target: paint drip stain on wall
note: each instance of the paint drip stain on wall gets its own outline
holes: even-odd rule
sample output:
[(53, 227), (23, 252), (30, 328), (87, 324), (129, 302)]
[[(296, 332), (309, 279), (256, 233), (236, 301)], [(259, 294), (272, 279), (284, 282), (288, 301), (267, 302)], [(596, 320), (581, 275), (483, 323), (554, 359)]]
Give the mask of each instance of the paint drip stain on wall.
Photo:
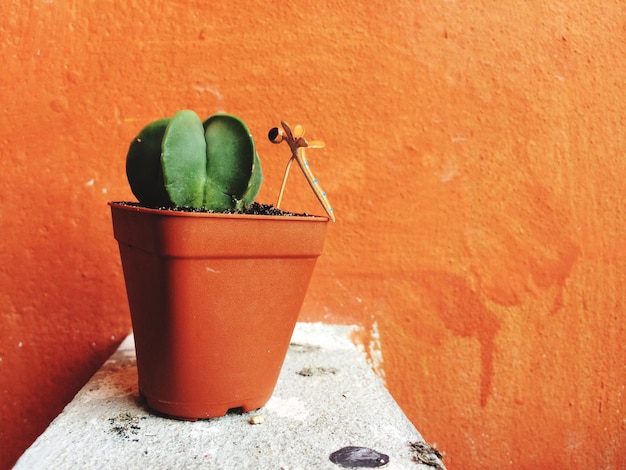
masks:
[(506, 307), (522, 305), (528, 296), (536, 298), (545, 295), (549, 289), (554, 292), (548, 314), (555, 314), (564, 306), (563, 296), (566, 282), (580, 255), (579, 245), (574, 238), (576, 231), (562, 203), (553, 199), (548, 189), (533, 183), (520, 184), (510, 192), (514, 195), (506, 197), (495, 207), (481, 214), (481, 219), (464, 233), (470, 262), (469, 269), (478, 286), (480, 293), (493, 302)]
[(495, 345), (494, 341), (500, 326), (500, 319), (492, 312), (486, 308), (478, 296), (464, 278), (445, 272), (432, 271), (420, 273), (420, 286), (423, 290), (423, 299), (428, 308), (437, 313), (447, 329), (456, 335), (466, 338), (474, 337), (479, 341), (481, 348), (481, 361), (482, 367), (480, 389), (480, 400), (481, 406), (485, 406), (490, 393), (493, 374), (494, 349)]
[(444, 271), (429, 271), (416, 273), (417, 285), (421, 297), (428, 309), (439, 317), (450, 332), (461, 337), (475, 337), (481, 344), (480, 404), (484, 407), (491, 392), (494, 369), (495, 340), (502, 320), (486, 306), (490, 303), (506, 307), (519, 307), (530, 299), (539, 299), (544, 302), (546, 315), (556, 314), (563, 306), (567, 280), (580, 254), (579, 246), (572, 237), (574, 231), (564, 209), (552, 199), (547, 189), (532, 183), (518, 185), (511, 197), (496, 201), (492, 211), (482, 211), (480, 220), (465, 232), (468, 251), (468, 269), (461, 274)]

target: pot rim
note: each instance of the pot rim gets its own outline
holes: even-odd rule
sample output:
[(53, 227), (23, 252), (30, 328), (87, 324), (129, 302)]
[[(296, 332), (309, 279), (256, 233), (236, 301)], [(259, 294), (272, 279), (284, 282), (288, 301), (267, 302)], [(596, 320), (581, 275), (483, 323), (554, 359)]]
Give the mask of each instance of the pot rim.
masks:
[(319, 222), (324, 221), (328, 222), (330, 218), (326, 216), (312, 215), (267, 215), (245, 214), (236, 214), (213, 212), (202, 212), (180, 211), (144, 207), (135, 202), (119, 201), (110, 201), (106, 204), (120, 210), (126, 210), (132, 212), (136, 212), (149, 213), (164, 216), (202, 218), (227, 219), (262, 220), (287, 221)]

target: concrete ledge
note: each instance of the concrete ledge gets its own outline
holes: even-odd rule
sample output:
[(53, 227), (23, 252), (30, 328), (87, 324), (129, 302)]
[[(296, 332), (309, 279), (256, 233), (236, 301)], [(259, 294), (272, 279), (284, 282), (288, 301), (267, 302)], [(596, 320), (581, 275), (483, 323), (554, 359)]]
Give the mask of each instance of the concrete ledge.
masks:
[[(128, 337), (50, 426), (22, 456), (14, 468), (19, 470), (72, 468), (89, 469), (149, 468), (154, 469), (191, 468), (236, 469), (338, 469), (342, 467), (329, 461), (330, 454), (347, 446), (360, 446), (374, 449), (390, 458), (385, 468), (431, 470), (444, 467), (434, 454), (416, 456), (415, 449), (423, 443), (422, 437), (406, 417), (348, 338), (351, 327), (298, 323), (274, 396), (264, 408), (248, 414), (230, 414), (222, 418), (186, 422), (163, 418), (149, 413), (141, 404), (138, 397), (133, 336)], [(431, 459), (430, 465), (419, 464), (425, 457)]]

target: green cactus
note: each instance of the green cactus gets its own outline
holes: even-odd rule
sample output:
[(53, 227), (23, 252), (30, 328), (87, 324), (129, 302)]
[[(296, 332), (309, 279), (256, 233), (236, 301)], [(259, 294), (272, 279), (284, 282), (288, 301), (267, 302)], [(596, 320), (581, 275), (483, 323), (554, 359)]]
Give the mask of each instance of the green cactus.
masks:
[(126, 161), (126, 172), (133, 193), (142, 204), (153, 207), (173, 205), (172, 204), (163, 183), (163, 174), (160, 160), (161, 152), (161, 143), (170, 119), (166, 118), (149, 124), (140, 132), (130, 145)]
[(126, 162), (127, 176), (133, 193), (141, 204), (154, 207), (171, 206), (201, 208), (216, 211), (232, 209), (240, 210), (252, 203), (259, 191), (262, 180), (261, 164), (249, 130), (245, 123), (235, 116), (227, 114), (216, 114), (202, 122), (195, 112), (188, 110), (178, 111), (172, 118), (162, 119), (149, 124), (140, 132), (130, 145)]

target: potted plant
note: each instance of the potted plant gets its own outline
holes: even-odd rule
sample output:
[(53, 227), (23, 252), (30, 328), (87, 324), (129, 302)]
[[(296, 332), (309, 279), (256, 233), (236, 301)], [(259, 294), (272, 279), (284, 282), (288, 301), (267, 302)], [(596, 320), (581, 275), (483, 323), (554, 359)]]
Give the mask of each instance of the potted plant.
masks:
[[(138, 203), (110, 202), (113, 228), (120, 252), (136, 347), (139, 389), (149, 408), (168, 416), (189, 420), (221, 416), (233, 409), (248, 411), (262, 407), (273, 392), (317, 258), (321, 254), (328, 221), (335, 218), (325, 195), (310, 172), (304, 153), (305, 147), (321, 147), (322, 142), (306, 142), (301, 125), (292, 130), (282, 121), (282, 129), (274, 128), (267, 134), (274, 143), (288, 142), (292, 155), (287, 167), (276, 207), (254, 203), (262, 181), (260, 160), (248, 127), (236, 116), (217, 113), (203, 122), (193, 111), (185, 110), (146, 126), (130, 144), (126, 164), (128, 180)], [(284, 213), (278, 209), (292, 161), (298, 163), (327, 212), (327, 216), (313, 216)]]

